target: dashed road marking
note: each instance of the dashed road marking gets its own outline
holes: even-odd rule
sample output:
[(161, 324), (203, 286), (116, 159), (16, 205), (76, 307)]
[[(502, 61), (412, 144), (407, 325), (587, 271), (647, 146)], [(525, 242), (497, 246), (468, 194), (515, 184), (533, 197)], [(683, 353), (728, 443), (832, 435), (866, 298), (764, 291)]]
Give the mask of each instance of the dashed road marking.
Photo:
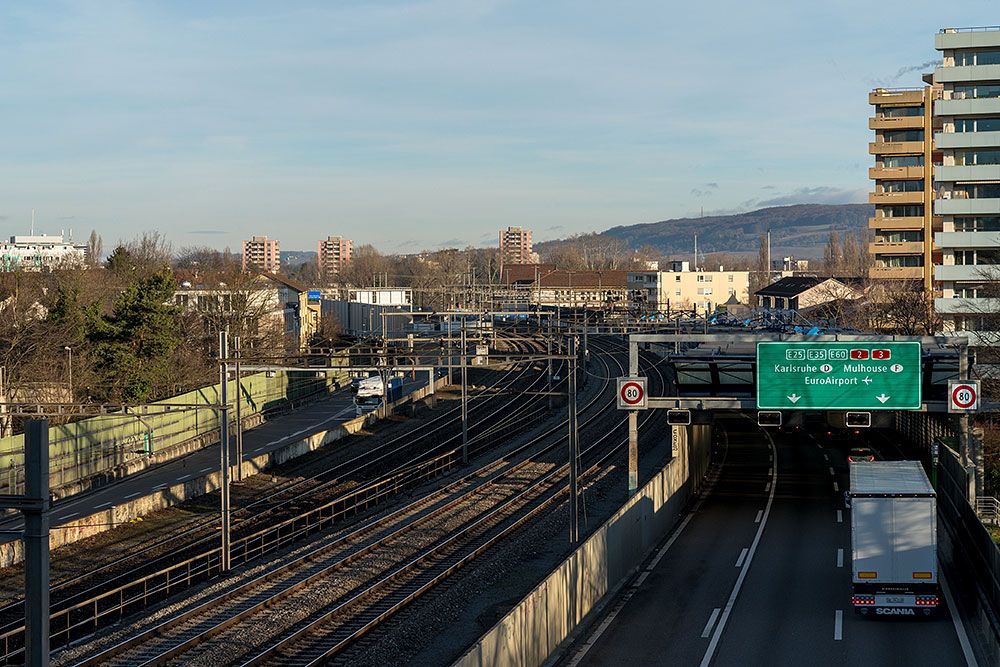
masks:
[(755, 518), (754, 522), (759, 524), (763, 516), (764, 511), (763, 510), (759, 510)]
[(771, 487), (771, 483), (769, 481), (766, 485), (765, 490), (765, 492), (769, 492)]
[(183, 475), (177, 478), (177, 481), (182, 481), (192, 476), (188, 474), (189, 475)]
[(831, 467), (829, 467), (829, 473), (832, 475), (836, 474), (834, 470), (831, 465)]
[(748, 552), (748, 548), (743, 548), (737, 561), (735, 565), (736, 568), (742, 567), (743, 564)]
[(843, 511), (838, 509), (836, 512), (837, 518), (837, 522), (842, 524), (843, 520)]
[(824, 454), (823, 457), (825, 461), (829, 461), (829, 456), (826, 454)]
[(714, 625), (721, 611), (721, 608), (714, 608), (703, 631), (701, 635), (702, 638), (707, 638), (710, 636), (712, 628)]
[(79, 515), (79, 513), (71, 513), (57, 518), (57, 521), (60, 521), (68, 519)]
[(840, 491), (838, 482), (834, 481), (833, 484), (833, 488), (835, 492), (836, 492)]
[(838, 548), (837, 553), (837, 567), (842, 569), (844, 562), (844, 552), (843, 548)]
[(210, 468), (205, 468), (200, 471), (202, 473), (211, 472), (215, 470), (213, 467), (208, 467)]
[(137, 492), (125, 496), (126, 499), (133, 498), (138, 496), (141, 495), (141, 492)]
[(838, 641), (842, 640), (843, 620), (843, 610), (835, 610), (834, 635), (834, 640)]
[(96, 506), (95, 509), (101, 509), (112, 506), (112, 502), (106, 502)]

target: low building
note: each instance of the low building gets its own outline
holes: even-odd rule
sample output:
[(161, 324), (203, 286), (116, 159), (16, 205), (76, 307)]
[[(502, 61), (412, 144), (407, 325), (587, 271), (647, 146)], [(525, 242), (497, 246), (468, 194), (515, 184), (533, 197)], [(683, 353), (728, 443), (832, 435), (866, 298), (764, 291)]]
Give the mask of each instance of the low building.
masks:
[(862, 289), (839, 279), (808, 276), (791, 276), (782, 278), (776, 282), (760, 289), (754, 294), (755, 304), (758, 309), (779, 310), (793, 310), (802, 311), (829, 302), (840, 300), (853, 300), (861, 298), (864, 294)]
[(7, 272), (20, 270), (31, 271), (51, 270), (55, 268), (79, 268), (85, 266), (87, 248), (86, 244), (75, 244), (70, 240), (64, 240), (62, 234), (56, 236), (38, 235), (11, 236), (9, 242), (0, 244), (0, 270)]
[(718, 271), (690, 270), (688, 262), (671, 262), (669, 271), (629, 271), (627, 277), (629, 309), (638, 314), (665, 313), (684, 310), (705, 313), (714, 311), (717, 305), (727, 301), (734, 296), (739, 303), (747, 303), (749, 294), (749, 271), (726, 271), (721, 265)]
[(522, 310), (528, 307), (615, 310), (624, 310), (627, 301), (626, 272), (610, 270), (556, 270), (552, 264), (511, 264), (504, 267), (502, 275), (502, 286), (497, 294), (504, 310)]

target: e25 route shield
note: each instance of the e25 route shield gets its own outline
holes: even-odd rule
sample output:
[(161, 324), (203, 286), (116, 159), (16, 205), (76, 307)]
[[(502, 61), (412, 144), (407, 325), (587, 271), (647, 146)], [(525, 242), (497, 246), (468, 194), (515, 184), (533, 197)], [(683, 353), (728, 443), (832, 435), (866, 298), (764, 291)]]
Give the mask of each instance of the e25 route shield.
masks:
[(757, 409), (805, 410), (812, 409), (857, 410), (915, 410), (921, 408), (921, 345), (919, 341), (894, 342), (880, 341), (858, 341), (854, 342), (757, 342)]

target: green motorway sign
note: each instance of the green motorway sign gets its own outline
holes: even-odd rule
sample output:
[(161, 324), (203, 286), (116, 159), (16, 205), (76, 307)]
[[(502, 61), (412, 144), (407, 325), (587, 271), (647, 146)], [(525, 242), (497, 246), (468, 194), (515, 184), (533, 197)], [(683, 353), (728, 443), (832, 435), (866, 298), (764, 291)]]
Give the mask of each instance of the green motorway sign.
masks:
[(810, 409), (855, 410), (913, 410), (921, 408), (921, 345), (919, 341), (896, 342), (874, 341), (854, 342), (757, 342), (757, 409), (805, 410)]

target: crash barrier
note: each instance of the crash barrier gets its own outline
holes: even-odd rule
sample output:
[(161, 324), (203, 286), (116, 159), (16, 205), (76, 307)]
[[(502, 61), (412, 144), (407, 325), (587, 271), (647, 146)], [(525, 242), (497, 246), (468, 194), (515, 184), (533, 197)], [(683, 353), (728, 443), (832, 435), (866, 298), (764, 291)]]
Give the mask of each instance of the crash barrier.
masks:
[[(206, 406), (220, 404), (220, 385), (216, 384), (153, 403), (157, 406), (181, 405), (203, 405), (207, 407), (158, 414), (142, 415), (118, 413), (93, 417), (49, 428), (50, 466), (50, 487), (58, 498), (103, 484), (154, 464), (164, 462), (219, 440), (219, 414)], [(314, 371), (258, 373), (239, 379), (242, 425), (247, 428), (261, 424), (265, 415), (293, 408), (299, 403), (346, 382), (346, 373), (318, 373)], [(0, 440), (0, 494), (18, 494), (23, 492), (24, 476), (24, 435), (18, 434)], [(238, 381), (234, 379), (227, 383), (230, 401), (234, 408)], [(235, 425), (235, 408), (229, 411), (231, 423)]]
[(1000, 551), (969, 500), (968, 491), (975, 475), (974, 469), (965, 470), (958, 453), (951, 446), (958, 441), (956, 434), (942, 418), (925, 413), (899, 412), (896, 418), (896, 429), (909, 439), (907, 456), (921, 461), (932, 478), (932, 448), (936, 441), (939, 454), (937, 485), (939, 524), (945, 529), (938, 534), (943, 554), (955, 564), (955, 573), (966, 579), (967, 586), (976, 593), (961, 600), (975, 626), (971, 628), (980, 640), (979, 644), (990, 653), (992, 659), (989, 664), (1000, 664), (1000, 555)]
[(698, 488), (707, 471), (711, 455), (711, 426), (673, 426), (671, 437), (677, 436), (678, 455), (561, 564), (547, 579), (534, 589), (453, 664), (458, 667), (507, 667), (541, 665), (605, 598), (610, 595), (637, 570), (649, 553), (676, 523), (684, 506)]

